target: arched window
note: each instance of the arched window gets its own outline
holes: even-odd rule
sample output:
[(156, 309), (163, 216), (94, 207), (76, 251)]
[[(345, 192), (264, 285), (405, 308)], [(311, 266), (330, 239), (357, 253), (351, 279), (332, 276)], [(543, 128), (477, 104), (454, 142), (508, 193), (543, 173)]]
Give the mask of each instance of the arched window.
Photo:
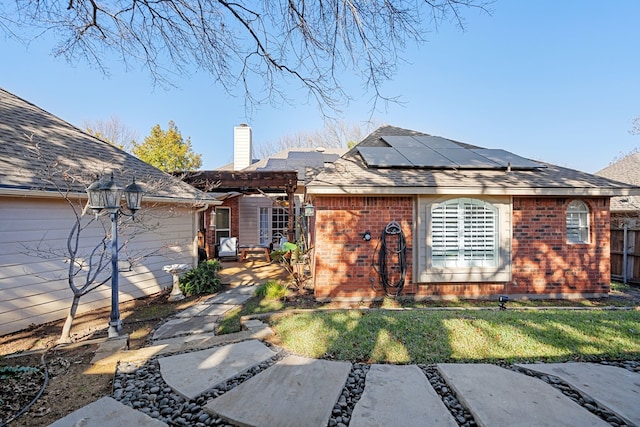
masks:
[(582, 200), (572, 200), (567, 209), (566, 219), (567, 237), (567, 242), (570, 244), (580, 244), (589, 243), (590, 239), (589, 210), (588, 206)]
[(433, 206), (431, 212), (432, 224), (432, 265), (438, 267), (493, 267), (498, 265), (498, 209), (490, 203), (482, 200), (465, 198), (459, 198), (446, 201)]

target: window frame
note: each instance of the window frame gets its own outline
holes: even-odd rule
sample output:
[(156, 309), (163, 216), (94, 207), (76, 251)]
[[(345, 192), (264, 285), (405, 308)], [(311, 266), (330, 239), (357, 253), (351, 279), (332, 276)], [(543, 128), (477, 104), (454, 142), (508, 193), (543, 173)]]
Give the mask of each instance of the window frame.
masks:
[[(567, 205), (566, 214), (566, 241), (568, 245), (585, 244), (591, 244), (591, 227), (590, 229), (591, 219), (590, 217), (591, 213), (589, 206), (585, 201), (578, 199), (574, 199)], [(571, 237), (575, 235), (575, 239)]]
[[(231, 207), (219, 206), (215, 208), (215, 213), (212, 217), (213, 225), (215, 229), (215, 245), (219, 244), (222, 237), (231, 237)], [(218, 215), (222, 210), (227, 211), (227, 215), (228, 221), (227, 227), (219, 227)]]
[[(416, 243), (417, 252), (414, 267), (414, 275), (421, 283), (446, 282), (506, 282), (511, 281), (511, 274), (512, 196), (461, 196), (456, 197), (452, 196), (418, 196), (415, 222), (417, 223)], [(495, 254), (493, 262), (470, 263), (453, 263), (441, 265), (433, 260), (433, 208), (444, 203), (450, 203), (463, 199), (477, 206), (490, 206), (495, 212)]]

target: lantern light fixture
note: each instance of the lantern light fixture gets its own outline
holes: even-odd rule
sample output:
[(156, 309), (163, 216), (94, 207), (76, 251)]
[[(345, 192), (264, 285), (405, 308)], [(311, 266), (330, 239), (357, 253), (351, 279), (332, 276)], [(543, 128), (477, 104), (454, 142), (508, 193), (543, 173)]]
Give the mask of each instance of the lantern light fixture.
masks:
[(121, 200), (124, 192), (127, 207), (131, 212), (130, 216), (133, 218), (135, 214), (141, 207), (142, 198), (144, 191), (142, 187), (135, 182), (135, 175), (131, 183), (125, 188), (119, 187), (116, 183), (112, 172), (110, 179), (105, 183), (101, 183), (99, 177), (92, 183), (86, 189), (88, 196), (88, 207), (95, 213), (96, 219), (100, 212), (104, 210), (109, 213), (112, 226), (111, 235), (111, 309), (108, 333), (109, 338), (117, 338), (122, 328), (122, 323), (119, 310), (118, 253), (118, 220), (120, 215), (126, 215), (121, 208)]

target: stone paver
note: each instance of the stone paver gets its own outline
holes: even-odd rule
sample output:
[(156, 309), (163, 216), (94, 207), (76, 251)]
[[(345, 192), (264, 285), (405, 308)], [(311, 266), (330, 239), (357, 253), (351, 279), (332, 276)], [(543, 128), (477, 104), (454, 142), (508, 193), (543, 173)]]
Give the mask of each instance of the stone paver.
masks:
[(251, 340), (210, 349), (159, 358), (160, 369), (162, 376), (166, 383), (178, 393), (189, 399), (191, 399), (222, 382), (251, 368), (273, 357), (277, 354), (261, 342), (254, 340)]
[(548, 364), (520, 364), (516, 366), (529, 370), (558, 377), (583, 395), (594, 400), (597, 404), (607, 409), (631, 425), (640, 425), (640, 374), (619, 367), (590, 363), (552, 363)]
[(343, 388), (351, 368), (351, 363), (312, 359), (298, 356), (288, 356), (279, 362), (207, 404), (204, 410), (217, 414), (232, 423), (243, 426), (279, 427), (326, 426), (333, 408)]
[(364, 393), (356, 405), (349, 426), (354, 427), (380, 427), (393, 426), (414, 427), (430, 426), (457, 427), (457, 423), (420, 368), (414, 365), (372, 365), (367, 373)]
[(562, 426), (610, 426), (605, 421), (583, 408), (553, 387), (538, 379), (490, 364), (437, 364), (438, 370), (462, 402), (474, 416), (478, 425), (490, 427), (509, 426), (547, 426), (551, 427)]
[(120, 427), (127, 426), (150, 427), (165, 427), (168, 425), (143, 413), (121, 403), (110, 397), (104, 397), (94, 402), (81, 408), (62, 418), (51, 424), (49, 427)]
[(253, 296), (250, 294), (233, 293), (225, 292), (227, 293), (222, 293), (210, 298), (203, 303), (208, 304), (227, 304), (238, 305), (244, 303)]
[(181, 318), (190, 318), (200, 316), (219, 316), (223, 315), (230, 310), (236, 307), (236, 305), (228, 304), (198, 304), (184, 310), (176, 315), (176, 317)]
[(176, 336), (188, 334), (198, 334), (214, 332), (220, 316), (206, 315), (208, 316), (198, 316), (191, 318), (177, 318), (168, 320), (157, 329), (154, 333), (152, 339), (155, 340), (171, 338)]

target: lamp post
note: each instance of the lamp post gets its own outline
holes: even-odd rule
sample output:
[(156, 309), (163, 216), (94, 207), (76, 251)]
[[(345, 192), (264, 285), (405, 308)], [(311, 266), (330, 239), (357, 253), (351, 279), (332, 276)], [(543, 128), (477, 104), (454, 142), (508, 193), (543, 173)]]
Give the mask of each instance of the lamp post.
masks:
[(109, 181), (105, 183), (101, 183), (99, 179), (93, 182), (86, 190), (89, 198), (89, 206), (96, 216), (103, 210), (109, 214), (112, 225), (111, 232), (111, 262), (112, 266), (111, 277), (111, 309), (108, 333), (109, 338), (113, 338), (118, 337), (122, 327), (122, 322), (120, 318), (119, 305), (118, 256), (118, 223), (119, 215), (124, 213), (121, 209), (121, 199), (124, 192), (127, 207), (131, 212), (132, 219), (141, 206), (142, 197), (144, 192), (143, 188), (135, 182), (135, 177), (127, 187), (123, 189), (116, 184), (112, 173)]

